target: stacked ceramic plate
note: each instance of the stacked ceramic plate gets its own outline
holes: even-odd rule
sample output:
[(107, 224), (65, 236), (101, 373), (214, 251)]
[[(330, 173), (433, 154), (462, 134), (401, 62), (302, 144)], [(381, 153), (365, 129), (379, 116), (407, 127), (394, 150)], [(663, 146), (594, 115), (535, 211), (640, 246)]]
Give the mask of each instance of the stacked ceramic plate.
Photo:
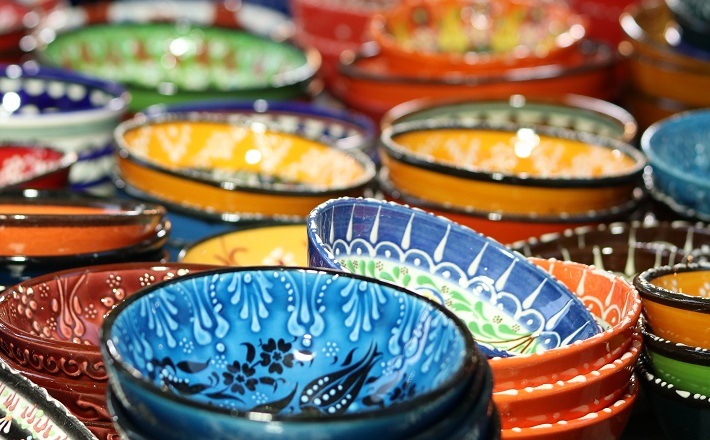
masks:
[(516, 94), (507, 100), (408, 103), (394, 109), (385, 118), (381, 138), (380, 153), (383, 166), (379, 181), (387, 198), (440, 213), (504, 243), (587, 224), (596, 224), (629, 217), (638, 206), (643, 194), (643, 171), (647, 159), (627, 142), (635, 135), (635, 121), (627, 112), (611, 104), (590, 98), (571, 96), (556, 101), (528, 99)]

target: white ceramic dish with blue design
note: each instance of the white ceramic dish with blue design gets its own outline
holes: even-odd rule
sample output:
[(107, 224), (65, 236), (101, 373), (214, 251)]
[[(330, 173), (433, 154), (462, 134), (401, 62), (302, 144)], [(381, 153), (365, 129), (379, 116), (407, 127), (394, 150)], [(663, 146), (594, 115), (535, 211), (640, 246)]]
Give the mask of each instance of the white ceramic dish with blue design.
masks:
[(351, 274), (325, 270), (267, 267), (231, 268), (203, 272), (156, 284), (138, 292), (120, 304), (109, 314), (102, 327), (101, 346), (111, 385), (121, 403), (151, 438), (191, 439), (289, 439), (310, 438), (341, 440), (370, 438), (407, 439), (442, 418), (462, 398), (479, 369), (485, 368), (485, 357), (477, 351), (470, 333), (454, 314), (434, 302), (398, 286)]
[(592, 315), (577, 297), (553, 277), (538, 268), (521, 255), (506, 248), (496, 241), (449, 220), (418, 209), (390, 202), (358, 198), (339, 198), (323, 203), (314, 209), (308, 219), (309, 266), (338, 269), (399, 284), (445, 305), (465, 322), (482, 350), (490, 357), (538, 353), (596, 335), (599, 330)]

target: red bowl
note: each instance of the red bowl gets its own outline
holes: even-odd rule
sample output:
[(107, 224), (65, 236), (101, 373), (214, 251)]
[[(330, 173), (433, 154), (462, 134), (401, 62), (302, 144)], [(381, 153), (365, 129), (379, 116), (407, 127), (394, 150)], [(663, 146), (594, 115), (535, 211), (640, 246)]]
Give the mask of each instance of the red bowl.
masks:
[(47, 189), (61, 189), (67, 187), (70, 169), (77, 159), (77, 155), (73, 153), (66, 153), (54, 148), (26, 145), (5, 145), (0, 147), (0, 191), (7, 189), (22, 188)]

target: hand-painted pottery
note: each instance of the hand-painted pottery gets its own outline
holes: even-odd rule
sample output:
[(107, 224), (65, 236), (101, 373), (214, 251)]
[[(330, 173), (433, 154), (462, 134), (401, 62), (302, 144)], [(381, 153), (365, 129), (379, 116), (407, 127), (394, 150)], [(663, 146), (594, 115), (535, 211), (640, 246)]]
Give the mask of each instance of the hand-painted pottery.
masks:
[(385, 199), (418, 208), (443, 216), (503, 243), (511, 243), (530, 238), (550, 234), (555, 234), (573, 228), (609, 223), (623, 219), (634, 218), (640, 215), (641, 207), (641, 202), (644, 198), (644, 192), (642, 188), (637, 188), (634, 192), (633, 199), (614, 207), (578, 214), (539, 215), (535, 214), (521, 215), (502, 213), (498, 211), (486, 211), (475, 209), (469, 207), (463, 208), (454, 207), (448, 204), (433, 202), (415, 197), (396, 187), (389, 179), (389, 170), (385, 167), (381, 167), (378, 176), (378, 188), (383, 194)]
[(533, 263), (549, 273), (569, 288), (591, 311), (603, 329), (599, 334), (575, 343), (539, 354), (502, 358), (488, 359), (494, 374), (495, 385), (494, 392), (551, 384), (560, 380), (565, 381), (601, 368), (619, 358), (629, 349), (642, 308), (639, 293), (625, 280), (608, 272), (578, 263), (530, 258)]
[(600, 368), (567, 380), (544, 384), (534, 387), (516, 388), (495, 392), (493, 398), (499, 412), (503, 429), (522, 428), (554, 423), (583, 417), (592, 412), (600, 411), (622, 398), (626, 392), (638, 358), (641, 352), (642, 338), (640, 334), (635, 334), (631, 346), (622, 356)]
[(501, 438), (507, 440), (620, 440), (633, 408), (639, 394), (639, 387), (635, 374), (628, 386), (625, 395), (615, 402), (599, 411), (591, 412), (579, 418), (567, 420), (562, 420), (553, 424), (545, 424), (524, 428), (518, 428), (502, 429)]
[(465, 322), (477, 342), (489, 356), (539, 353), (585, 339), (599, 332), (594, 319), (581, 302), (556, 280), (527, 261), (520, 255), (509, 251), (497, 242), (474, 231), (444, 218), (402, 205), (370, 199), (341, 198), (329, 201), (315, 208), (308, 219), (308, 250), (310, 266), (332, 268), (397, 283), (446, 306)]
[(710, 150), (710, 132), (710, 110), (698, 110), (672, 116), (658, 122), (647, 129), (641, 139), (641, 146), (653, 170), (653, 180), (654, 190), (672, 199), (678, 204), (693, 210), (700, 216), (706, 218), (710, 217), (710, 179), (707, 175), (710, 171)]
[(295, 266), (304, 267), (308, 265), (306, 228), (304, 223), (289, 224), (279, 223), (265, 225), (259, 224), (241, 227), (234, 231), (214, 235), (189, 245), (180, 252), (179, 260), (186, 263), (197, 263), (227, 266)]
[(654, 417), (658, 420), (663, 432), (667, 438), (679, 438), (691, 440), (698, 440), (705, 439), (710, 428), (710, 399), (705, 395), (694, 393), (680, 388), (658, 376), (651, 368), (646, 358), (642, 355), (639, 360), (637, 367), (637, 375), (646, 399), (649, 403)]
[(130, 186), (156, 199), (211, 213), (224, 214), (234, 213), (249, 218), (299, 217), (305, 218), (314, 206), (333, 197), (344, 195), (359, 195), (375, 176), (375, 164), (361, 151), (344, 152), (320, 141), (280, 131), (279, 127), (256, 122), (242, 121), (239, 115), (179, 114), (166, 114), (152, 119), (138, 117), (123, 123), (115, 130), (120, 178)]
[(573, 215), (620, 205), (632, 199), (634, 191), (642, 182), (643, 170), (647, 163), (644, 155), (627, 143), (565, 130), (538, 127), (534, 128), (526, 124), (469, 123), (444, 121), (410, 121), (385, 129), (381, 136), (381, 161), (389, 170), (389, 178), (397, 188), (419, 198), (456, 207), (513, 214), (549, 216), (563, 214)]
[(215, 439), (291, 439), (317, 436), (324, 439), (357, 439), (371, 436), (406, 439), (442, 417), (463, 395), (478, 368), (484, 368), (485, 359), (475, 348), (471, 334), (453, 314), (437, 304), (397, 286), (346, 273), (300, 268), (253, 267), (212, 270), (153, 285), (124, 300), (108, 315), (102, 327), (101, 345), (111, 384), (124, 407), (152, 433), (171, 431), (176, 439), (200, 437)]
[(332, 86), (333, 94), (345, 102), (347, 106), (367, 114), (378, 120), (395, 105), (425, 96), (434, 99), (474, 98), (488, 97), (502, 99), (514, 94), (545, 96), (560, 96), (566, 94), (576, 94), (611, 100), (615, 96), (614, 85), (615, 53), (607, 46), (600, 43), (584, 41), (565, 60), (541, 66), (516, 69), (502, 69), (498, 72), (474, 73), (452, 70), (445, 74), (427, 72), (425, 64), (417, 64), (417, 69), (407, 68), (397, 69), (388, 58), (367, 47), (356, 56), (342, 56), (339, 75)]
[(543, 65), (569, 54), (585, 33), (585, 23), (583, 18), (575, 13), (564, 3), (543, 3), (524, 0), (515, 0), (479, 2), (471, 0), (409, 0), (401, 2), (398, 6), (373, 16), (371, 24), (371, 33), (385, 55), (395, 62), (404, 65), (421, 64), (444, 71), (452, 67), (476, 72), (490, 68), (512, 68)]
[(30, 145), (8, 144), (0, 146), (0, 191), (14, 190), (20, 188), (49, 189), (62, 189), (68, 186), (70, 169), (77, 160), (77, 155), (71, 152), (66, 153), (55, 148)]
[(37, 386), (10, 367), (4, 362), (0, 362), (0, 394), (3, 398), (0, 402), (0, 411), (2, 415), (2, 432), (0, 436), (5, 439), (29, 439), (40, 438), (50, 440), (91, 440), (95, 438), (89, 430), (58, 401), (48, 395), (47, 391)]
[(73, 69), (123, 83), (131, 92), (130, 110), (137, 111), (154, 104), (173, 103), (212, 98), (248, 99), (288, 99), (302, 96), (320, 65), (320, 56), (315, 50), (303, 50), (286, 42), (281, 42), (256, 34), (233, 29), (174, 23), (126, 23), (98, 24), (58, 34), (40, 50), (41, 56), (46, 63)]
[(710, 369), (710, 352), (706, 349), (669, 341), (654, 334), (644, 325), (640, 325), (643, 332), (644, 346), (644, 354), (649, 367), (655, 372), (657, 376), (679, 388), (695, 394), (710, 395), (710, 381), (708, 373)]
[(681, 38), (685, 41), (694, 46), (704, 49), (710, 50), (710, 8), (706, 1), (700, 0), (667, 0), (665, 1), (681, 28)]
[(706, 260), (710, 254), (710, 231), (705, 224), (694, 224), (682, 221), (645, 223), (637, 222), (622, 222), (572, 229), (560, 233), (534, 237), (527, 240), (509, 244), (511, 248), (527, 256), (565, 260), (594, 266), (600, 269), (612, 271), (630, 280), (638, 273), (653, 267)]
[(126, 110), (128, 95), (118, 84), (102, 81), (73, 72), (28, 64), (0, 66), (0, 142), (28, 142), (52, 146), (68, 153), (78, 154), (78, 162), (71, 167), (70, 182), (74, 190), (85, 190), (105, 194), (112, 190), (106, 188), (115, 163), (111, 148), (112, 132)]
[(634, 284), (642, 296), (644, 312), (650, 331), (662, 338), (695, 347), (710, 349), (710, 334), (708, 322), (710, 318), (710, 264), (704, 263), (697, 264), (679, 264), (672, 266), (665, 266), (649, 269), (637, 275), (634, 279)]
[(496, 122), (563, 128), (629, 142), (633, 141), (637, 133), (637, 124), (633, 116), (626, 110), (609, 102), (589, 97), (577, 95), (564, 95), (558, 98), (553, 98), (513, 95), (506, 99), (469, 99), (435, 100), (423, 98), (401, 104), (393, 108), (382, 117), (381, 124), (383, 129), (404, 122), (436, 119), (460, 121), (464, 123)]

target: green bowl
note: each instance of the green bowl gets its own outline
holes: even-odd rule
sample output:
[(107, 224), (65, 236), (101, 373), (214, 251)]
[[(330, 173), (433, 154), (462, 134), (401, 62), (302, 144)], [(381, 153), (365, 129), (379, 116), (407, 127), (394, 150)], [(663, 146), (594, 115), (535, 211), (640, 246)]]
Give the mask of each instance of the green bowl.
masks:
[(303, 96), (320, 65), (320, 55), (314, 50), (305, 51), (289, 43), (274, 40), (267, 37), (232, 29), (174, 23), (123, 23), (93, 25), (58, 34), (54, 39), (38, 49), (40, 60), (44, 63), (67, 68), (124, 84), (132, 95), (130, 110), (137, 111), (154, 104), (185, 102), (200, 99), (289, 99)]

